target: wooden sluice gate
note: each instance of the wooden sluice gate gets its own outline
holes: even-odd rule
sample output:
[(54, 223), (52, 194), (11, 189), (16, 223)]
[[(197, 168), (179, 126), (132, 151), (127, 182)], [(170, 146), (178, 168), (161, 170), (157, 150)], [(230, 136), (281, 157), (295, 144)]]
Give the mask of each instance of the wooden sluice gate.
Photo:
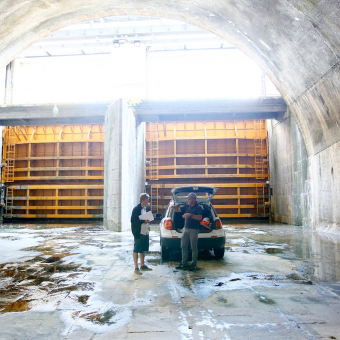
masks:
[(82, 125), (21, 126), (9, 127), (4, 128), (3, 137), (3, 161), (7, 165), (3, 168), (2, 181), (7, 187), (5, 213), (4, 218), (103, 218), (104, 156), (104, 124), (86, 124)]
[[(148, 191), (151, 196), (152, 209), (153, 213), (163, 213), (171, 197), (171, 189), (178, 186), (195, 185), (205, 185), (219, 188), (212, 202), (219, 216), (223, 218), (254, 217), (269, 217), (269, 176), (267, 128), (265, 120), (246, 121), (173, 122), (148, 123), (146, 127), (146, 146), (147, 158), (146, 177), (148, 184)], [(153, 158), (157, 157), (157, 163)]]

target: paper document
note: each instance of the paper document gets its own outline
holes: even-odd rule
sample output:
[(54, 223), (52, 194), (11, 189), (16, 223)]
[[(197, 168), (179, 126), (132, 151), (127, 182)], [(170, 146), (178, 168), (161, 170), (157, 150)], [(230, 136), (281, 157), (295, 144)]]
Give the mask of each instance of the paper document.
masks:
[(153, 215), (151, 211), (150, 211), (145, 214), (139, 216), (139, 219), (142, 220), (146, 220), (153, 221), (154, 219)]

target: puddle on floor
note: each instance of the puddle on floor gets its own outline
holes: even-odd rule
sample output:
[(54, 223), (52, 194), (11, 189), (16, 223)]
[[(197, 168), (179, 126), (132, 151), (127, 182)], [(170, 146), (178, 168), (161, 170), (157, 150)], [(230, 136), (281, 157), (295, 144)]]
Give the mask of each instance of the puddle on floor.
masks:
[[(72, 250), (83, 246), (87, 247), (90, 244), (100, 244), (100, 241), (92, 240), (92, 237), (86, 239), (86, 235), (78, 236), (83, 233), (83, 229), (76, 228), (72, 228), (68, 225), (61, 225), (59, 229), (55, 230), (58, 225), (42, 226), (32, 225), (28, 231), (31, 235), (32, 240), (38, 237), (45, 236), (45, 240), (38, 245), (33, 246), (23, 247), (21, 251), (24, 255), (26, 252), (38, 254), (25, 261), (15, 263), (0, 263), (0, 313), (17, 312), (21, 312), (29, 310), (38, 302), (41, 297), (41, 292), (44, 291), (46, 296), (64, 292), (68, 293), (74, 291), (94, 291), (94, 282), (77, 282), (77, 277), (86, 275), (92, 268), (84, 264), (84, 261), (74, 260), (69, 260), (77, 257), (78, 253)], [(97, 227), (91, 228), (89, 227), (84, 229), (91, 234), (95, 231), (102, 231), (102, 229)], [(5, 236), (12, 242), (19, 238)], [(6, 229), (6, 235), (9, 229), (13, 231), (13, 225)], [(18, 227), (21, 233), (23, 228), (27, 229), (28, 225), (25, 225), (24, 228)], [(87, 299), (83, 298), (80, 300), (86, 303)], [(71, 281), (74, 284), (64, 284)], [(29, 293), (30, 299), (25, 298)], [(38, 292), (35, 297), (34, 291)], [(48, 232), (44, 231), (48, 228)], [(74, 231), (70, 233), (70, 229)]]
[(88, 295), (82, 295), (78, 297), (78, 301), (83, 304), (86, 305), (88, 300), (90, 296)]
[(87, 313), (81, 314), (83, 313), (77, 312), (73, 315), (75, 316), (73, 317), (78, 316), (81, 318), (83, 318), (88, 321), (91, 321), (92, 323), (104, 325), (104, 324), (111, 325), (116, 323), (118, 321), (114, 318), (119, 314), (119, 310), (109, 309), (103, 313), (99, 313), (93, 312)]
[(16, 301), (15, 302), (6, 304), (6, 303), (1, 302), (0, 305), (1, 313), (17, 312), (21, 312), (30, 310), (31, 308), (30, 303), (32, 302), (30, 301), (20, 299)]
[(284, 252), (284, 249), (280, 248), (266, 248), (265, 250), (267, 254), (280, 254)]
[(265, 304), (270, 305), (274, 305), (276, 304), (275, 301), (262, 295), (258, 295), (257, 298), (259, 302)]
[[(47, 295), (63, 291), (84, 290), (91, 290), (91, 283), (85, 282), (81, 282), (76, 284), (64, 287), (58, 283), (62, 280), (54, 274), (63, 273), (68, 273), (77, 271), (78, 273), (88, 273), (88, 267), (82, 268), (80, 264), (64, 264), (58, 260), (58, 264), (55, 262), (47, 262), (43, 257), (36, 257), (25, 262), (19, 266), (11, 266), (8, 264), (2, 264), (0, 270), (1, 289), (0, 290), (0, 313), (28, 311), (35, 299), (34, 294), (28, 302), (25, 298), (26, 293), (37, 289), (45, 291)], [(10, 300), (23, 296), (24, 297), (14, 301)]]

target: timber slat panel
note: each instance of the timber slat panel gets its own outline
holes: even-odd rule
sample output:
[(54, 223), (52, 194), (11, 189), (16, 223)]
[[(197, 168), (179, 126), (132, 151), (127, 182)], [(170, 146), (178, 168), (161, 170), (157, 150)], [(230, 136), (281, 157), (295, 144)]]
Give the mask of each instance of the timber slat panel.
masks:
[(102, 200), (105, 198), (102, 196), (43, 196), (39, 197), (35, 196), (36, 197), (28, 196), (18, 197), (14, 196), (13, 199), (15, 201), (23, 200), (27, 201), (46, 200), (55, 200), (57, 197), (58, 201), (65, 200), (84, 200), (88, 199), (95, 200)]
[(104, 170), (104, 167), (31, 167), (29, 168), (17, 168), (16, 167), (15, 172), (22, 171), (44, 171), (63, 170)]
[(164, 179), (187, 178), (198, 178), (196, 179), (205, 178), (255, 178), (256, 176), (256, 174), (195, 174), (189, 174), (187, 175), (158, 175), (158, 178), (160, 179)]
[[(214, 205), (214, 208), (217, 209), (234, 208), (255, 208), (255, 206), (253, 205)], [(159, 209), (166, 209), (167, 207), (167, 205), (157, 205), (156, 207)]]
[[(212, 201), (213, 201), (217, 199), (225, 199), (242, 198), (246, 199), (249, 198), (256, 198), (259, 196), (257, 195), (214, 195), (213, 199), (212, 197)], [(159, 200), (165, 199), (170, 200), (174, 197), (170, 196), (157, 196)], [(203, 198), (203, 196), (201, 196), (197, 195), (198, 198)], [(270, 196), (266, 195), (264, 196), (267, 198)]]
[[(260, 187), (261, 187), (265, 184), (261, 183), (201, 183), (198, 185), (203, 186), (207, 186), (221, 188), (235, 188), (239, 187), (242, 188), (255, 187), (253, 188)], [(152, 184), (153, 187), (160, 188), (175, 188), (179, 186), (179, 184), (160, 184), (156, 183), (158, 184)], [(198, 184), (196, 183), (195, 183), (189, 182), (181, 185), (186, 186), (194, 186)]]
[(39, 180), (65, 180), (69, 179), (70, 180), (79, 179), (83, 180), (90, 179), (104, 179), (104, 176), (30, 176), (28, 177), (14, 177), (14, 180), (17, 181)]
[(220, 214), (219, 212), (218, 216), (221, 218), (244, 218), (259, 217), (257, 214)]
[[(74, 185), (69, 184), (65, 185), (66, 184), (60, 185), (48, 185), (44, 184), (46, 185), (11, 185), (12, 188), (17, 190), (22, 189), (71, 189), (75, 188)], [(89, 184), (91, 185), (77, 185), (77, 189), (103, 189), (104, 187), (105, 186), (100, 184), (98, 185)]]
[(5, 214), (4, 217), (7, 218), (103, 218), (103, 214), (55, 214)]
[[(238, 139), (244, 139), (247, 137), (243, 137), (225, 136), (206, 136), (208, 137), (200, 136), (194, 136), (189, 139), (194, 140), (217, 140), (222, 139), (224, 140), (229, 139), (233, 140)], [(187, 140), (190, 138), (188, 137), (176, 137), (176, 140)], [(164, 138), (161, 140), (166, 141), (171, 141), (174, 139), (172, 138)]]
[[(85, 208), (85, 206), (37, 206), (10, 206), (9, 208), (15, 209), (26, 210), (26, 209), (29, 210), (80, 210)], [(103, 206), (87, 206), (87, 209), (103, 209)]]
[[(78, 142), (78, 143), (86, 141), (87, 140), (78, 139), (80, 140), (41, 140), (23, 141), (17, 141), (16, 144), (37, 144), (45, 144), (58, 142), (63, 143), (73, 143)], [(102, 142), (102, 140), (100, 139), (91, 139), (91, 142)]]
[(49, 157), (16, 157), (16, 160), (57, 160), (74, 159), (103, 159), (103, 157), (101, 156), (53, 156)]
[(159, 154), (158, 158), (178, 158), (197, 157), (226, 157), (230, 156), (235, 157), (235, 156), (244, 157), (255, 157), (255, 154), (241, 153), (227, 153), (221, 154), (223, 153), (217, 154), (211, 154), (207, 153), (207, 154), (163, 154)]
[[(195, 169), (207, 169), (211, 168), (214, 169), (218, 169), (223, 168), (221, 169), (234, 168), (255, 168), (255, 165), (235, 164), (229, 164), (225, 165), (186, 165), (166, 166), (159, 166), (158, 168), (159, 170), (168, 169), (187, 169), (191, 168)], [(148, 170), (151, 168), (147, 167), (146, 170)]]

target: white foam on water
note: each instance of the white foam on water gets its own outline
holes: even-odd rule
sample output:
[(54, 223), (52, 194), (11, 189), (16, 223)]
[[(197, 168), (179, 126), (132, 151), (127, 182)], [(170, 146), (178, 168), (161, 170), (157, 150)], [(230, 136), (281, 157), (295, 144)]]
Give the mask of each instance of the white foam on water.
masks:
[(30, 230), (22, 229), (17, 230), (9, 232), (5, 232), (0, 229), (0, 248), (1, 250), (0, 263), (16, 262), (20, 261), (24, 261), (38, 255), (38, 252), (29, 250), (29, 251), (23, 249), (37, 246), (46, 239), (42, 237), (32, 237)]

